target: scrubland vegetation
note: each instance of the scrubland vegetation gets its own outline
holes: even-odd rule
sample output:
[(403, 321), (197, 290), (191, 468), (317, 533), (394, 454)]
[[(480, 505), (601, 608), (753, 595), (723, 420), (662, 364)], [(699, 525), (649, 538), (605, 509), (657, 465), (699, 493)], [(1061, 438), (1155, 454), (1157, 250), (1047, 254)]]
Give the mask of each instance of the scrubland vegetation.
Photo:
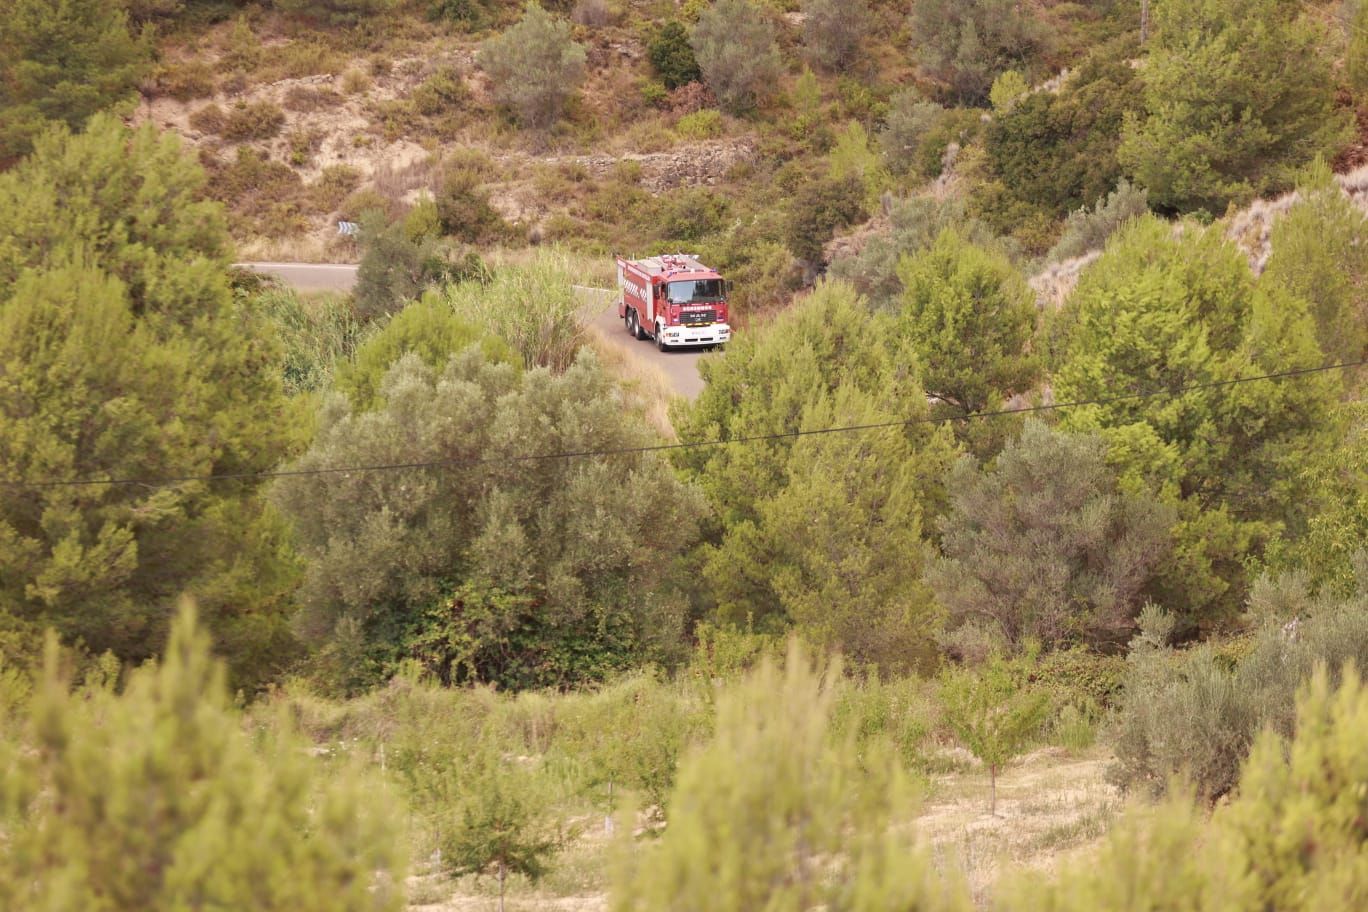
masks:
[[(0, 32), (0, 908), (112, 910), (494, 908), (944, 910), (1336, 909), (1362, 905), (1368, 768), (1368, 422), (1362, 397), (1368, 346), (1362, 5), (1256, 0), (1024, 5), (993, 0), (502, 3), (498, 0), (17, 0)], [(725, 351), (703, 358), (697, 399), (668, 398), (595, 340), (577, 285), (605, 285), (609, 250), (641, 253), (690, 247), (734, 281), (741, 329)], [(230, 264), (262, 243), (360, 263), (352, 293), (306, 296)], [(359, 236), (332, 236), (336, 218), (358, 221)]]

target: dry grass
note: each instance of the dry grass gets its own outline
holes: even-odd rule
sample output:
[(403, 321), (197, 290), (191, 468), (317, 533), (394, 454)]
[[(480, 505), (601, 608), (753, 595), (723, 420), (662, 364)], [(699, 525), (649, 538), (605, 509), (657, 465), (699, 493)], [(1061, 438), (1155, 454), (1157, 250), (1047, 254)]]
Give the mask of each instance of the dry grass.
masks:
[[(1007, 871), (1022, 867), (1042, 873), (1053, 871), (1065, 860), (1091, 850), (1108, 829), (1120, 807), (1120, 799), (1101, 774), (1111, 758), (1101, 749), (1074, 757), (1055, 747), (1028, 754), (999, 777), (998, 817), (987, 814), (987, 777), (976, 768), (936, 777), (923, 810), (910, 824), (931, 847), (938, 864), (962, 868), (980, 909), (989, 905), (992, 885)], [(599, 825), (586, 825), (576, 840), (557, 858), (549, 875), (537, 885), (517, 878), (508, 882), (508, 912), (595, 912), (607, 909), (614, 843)], [(448, 878), (429, 861), (409, 882), (411, 909), (427, 912), (482, 912), (497, 909), (497, 885), (491, 878)]]
[(1103, 749), (1072, 755), (1058, 748), (1045, 748), (1026, 756), (1003, 772), (997, 782), (997, 816), (988, 814), (988, 776), (980, 770), (937, 777), (933, 784), (932, 795), (914, 824), (919, 834), (931, 847), (938, 863), (961, 868), (979, 906), (986, 903), (994, 883), (1010, 868), (1023, 867), (1042, 872), (1054, 871), (1061, 860), (1096, 843), (1106, 831), (1122, 802), (1115, 789), (1104, 781), (1104, 771), (1112, 758)]

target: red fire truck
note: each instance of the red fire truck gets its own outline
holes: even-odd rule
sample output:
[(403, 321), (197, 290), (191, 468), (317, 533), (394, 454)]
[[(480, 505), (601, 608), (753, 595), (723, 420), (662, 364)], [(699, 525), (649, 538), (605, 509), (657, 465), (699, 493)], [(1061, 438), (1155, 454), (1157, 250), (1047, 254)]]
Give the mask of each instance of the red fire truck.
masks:
[(653, 338), (661, 352), (676, 347), (719, 346), (730, 340), (731, 331), (728, 322), (727, 285), (718, 273), (699, 262), (694, 256), (679, 254), (632, 260), (616, 257), (617, 274), (620, 291), (619, 313), (629, 333), (637, 339)]

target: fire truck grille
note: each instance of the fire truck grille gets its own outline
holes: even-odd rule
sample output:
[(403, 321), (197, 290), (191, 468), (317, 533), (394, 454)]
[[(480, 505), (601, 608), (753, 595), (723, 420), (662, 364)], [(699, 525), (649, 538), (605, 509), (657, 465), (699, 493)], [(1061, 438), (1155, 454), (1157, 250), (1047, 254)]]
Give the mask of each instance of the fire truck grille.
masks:
[(681, 324), (688, 326), (707, 325), (716, 321), (716, 311), (712, 309), (697, 311), (685, 311), (681, 316)]

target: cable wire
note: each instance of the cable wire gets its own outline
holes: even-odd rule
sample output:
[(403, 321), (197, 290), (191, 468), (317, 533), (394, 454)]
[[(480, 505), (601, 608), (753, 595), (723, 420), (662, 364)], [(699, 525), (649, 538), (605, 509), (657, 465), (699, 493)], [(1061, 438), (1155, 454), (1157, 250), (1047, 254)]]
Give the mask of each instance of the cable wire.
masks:
[(21, 489), (39, 489), (104, 486), (138, 486), (155, 488), (184, 483), (297, 477), (452, 467), (578, 459), (708, 448), (840, 433), (852, 433), (925, 424), (960, 422), (1167, 397), (1255, 382), (1284, 380), (1368, 365), (1368, 360), (1322, 365), (1238, 378), (1082, 400), (1024, 406), (946, 416), (929, 416), (900, 420), (740, 436), (722, 440), (677, 442), (640, 446), (477, 458), (458, 457), (421, 461), (199, 475), (170, 476), (157, 478), (88, 478), (29, 481), (0, 479), (0, 486)]

